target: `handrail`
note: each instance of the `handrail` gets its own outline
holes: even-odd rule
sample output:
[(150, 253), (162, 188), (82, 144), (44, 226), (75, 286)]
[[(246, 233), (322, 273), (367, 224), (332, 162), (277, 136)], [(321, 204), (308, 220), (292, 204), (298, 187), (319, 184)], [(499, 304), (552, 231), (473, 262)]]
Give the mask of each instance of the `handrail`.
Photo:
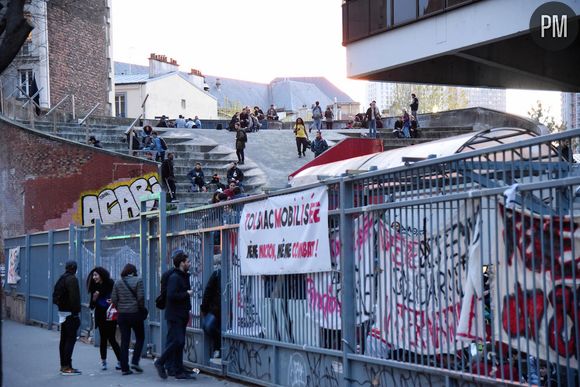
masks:
[(100, 104), (101, 103), (97, 103), (89, 112), (79, 123), (79, 125), (82, 125), (88, 118), (96, 109)]
[[(141, 113), (138, 117), (134, 119), (134, 120), (130, 125), (125, 132), (125, 134), (131, 133), (130, 132), (136, 123), (143, 115), (143, 113)], [(128, 144), (129, 146), (129, 151), (132, 151), (133, 143), (134, 136), (129, 136)]]
[(35, 106), (36, 105), (39, 109), (41, 107), (33, 100), (43, 89), (43, 87), (41, 87), (38, 91), (31, 96), (27, 96), (28, 100), (23, 104), (21, 108), (24, 108), (31, 100)]
[(70, 94), (68, 94), (59, 102), (45, 114), (45, 117), (48, 116), (62, 104), (66, 99), (70, 97)]

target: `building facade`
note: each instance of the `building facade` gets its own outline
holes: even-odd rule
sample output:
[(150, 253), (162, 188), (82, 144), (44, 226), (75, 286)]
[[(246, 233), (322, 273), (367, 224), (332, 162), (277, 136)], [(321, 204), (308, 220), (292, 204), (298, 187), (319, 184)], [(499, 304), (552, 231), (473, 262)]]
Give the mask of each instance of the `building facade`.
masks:
[(575, 129), (580, 128), (580, 93), (562, 93), (562, 120), (566, 125), (568, 129)]
[(112, 115), (114, 93), (111, 38), (111, 0), (77, 0), (73, 1), (61, 0), (32, 0), (26, 4), (25, 13), (34, 27), (29, 37), (12, 63), (0, 77), (3, 98), (5, 102), (11, 99), (23, 102), (27, 100), (26, 95), (32, 95), (38, 89), (38, 105), (44, 109), (49, 109), (67, 96), (74, 96), (75, 109), (79, 116), (86, 113), (98, 104), (94, 114), (105, 115)]
[[(576, 70), (580, 67), (580, 38), (573, 39), (565, 46), (553, 51), (538, 43), (532, 36), (536, 30), (531, 18), (538, 8), (549, 1), (538, 0), (344, 0), (342, 4), (343, 16), (343, 40), (347, 53), (347, 77), (374, 81), (448, 85), (475, 87), (532, 89), (577, 92), (580, 88), (580, 79)], [(558, 2), (568, 6), (576, 16), (568, 18), (568, 23), (577, 23), (580, 18), (580, 2), (576, 0), (563, 0)]]

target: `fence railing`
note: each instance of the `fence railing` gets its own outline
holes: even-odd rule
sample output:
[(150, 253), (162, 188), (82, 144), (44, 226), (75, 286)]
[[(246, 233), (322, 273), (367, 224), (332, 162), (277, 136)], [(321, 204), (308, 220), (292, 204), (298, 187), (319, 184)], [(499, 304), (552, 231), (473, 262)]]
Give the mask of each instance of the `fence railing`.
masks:
[[(126, 222), (79, 227), (5, 239), (5, 249), (20, 248), (22, 280), (8, 291), (26, 296), (26, 320), (52, 324), (56, 319), (49, 295), (66, 259), (77, 259), (81, 284), (94, 264), (105, 266), (116, 279), (124, 263), (134, 263), (145, 280), (147, 303), (151, 311), (146, 330), (148, 352), (160, 353), (166, 328), (162, 313), (152, 303), (158, 293), (161, 273), (170, 265), (169, 253), (177, 247), (187, 250), (192, 262), (190, 282), (194, 290), (184, 360), (208, 371), (263, 385), (358, 386), (487, 385), (491, 384), (579, 386), (580, 316), (580, 175), (565, 144), (580, 134), (580, 129), (437, 159), (421, 161), (404, 167), (330, 179), (324, 182), (328, 197), (328, 232), (332, 270), (320, 273), (242, 276), (238, 248), (241, 212), (246, 204), (270, 197), (295, 194), (312, 187), (295, 188), (184, 211), (166, 212), (163, 197), (142, 202), (139, 218)], [(200, 305), (204, 287), (214, 268), (221, 267), (221, 361), (211, 360), (211, 343), (200, 328)], [(84, 294), (83, 329), (88, 332), (92, 328)]]

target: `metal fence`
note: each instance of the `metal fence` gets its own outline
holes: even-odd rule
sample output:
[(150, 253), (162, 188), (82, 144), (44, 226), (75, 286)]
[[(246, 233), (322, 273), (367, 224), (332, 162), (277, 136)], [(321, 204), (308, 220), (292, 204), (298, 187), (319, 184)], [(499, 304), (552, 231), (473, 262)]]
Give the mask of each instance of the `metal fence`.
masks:
[[(151, 313), (146, 327), (147, 351), (159, 354), (166, 331), (162, 314), (153, 307), (161, 275), (169, 265), (170, 250), (183, 247), (191, 257), (192, 308), (184, 359), (204, 370), (263, 385), (308, 386), (378, 386), (485, 385), (491, 384), (579, 386), (578, 359), (580, 355), (580, 230), (579, 195), (580, 177), (565, 145), (580, 135), (580, 129), (482, 149), (477, 142), (469, 145), (473, 152), (425, 161), (390, 170), (348, 175), (325, 181), (329, 198), (328, 231), (332, 265), (331, 272), (265, 276), (241, 276), (238, 247), (239, 217), (245, 203), (266, 199), (266, 194), (184, 211), (166, 212), (162, 197), (158, 211), (142, 211), (139, 218), (128, 222), (33, 234), (5, 240), (5, 249), (20, 247), (22, 281), (11, 290), (26, 296), (26, 320), (52, 324), (56, 313), (50, 302), (51, 289), (68, 258), (78, 260), (81, 283), (93, 265), (103, 265), (117, 278), (124, 263), (134, 263), (145, 280), (147, 301)], [(210, 361), (210, 344), (200, 328), (200, 303), (205, 284), (215, 267), (222, 267), (222, 362)], [(83, 330), (92, 329), (84, 295)], [(294, 193), (301, 189), (289, 189), (270, 196)], [(506, 131), (505, 138), (519, 133)]]

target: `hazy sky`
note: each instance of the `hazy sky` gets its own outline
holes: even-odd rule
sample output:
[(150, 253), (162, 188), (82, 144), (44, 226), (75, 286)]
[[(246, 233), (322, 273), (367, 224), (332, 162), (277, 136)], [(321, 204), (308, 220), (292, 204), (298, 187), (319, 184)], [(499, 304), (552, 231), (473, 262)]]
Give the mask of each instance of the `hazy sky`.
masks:
[[(150, 53), (162, 54), (177, 60), (183, 72), (195, 67), (204, 74), (268, 83), (275, 77), (294, 76), (325, 76), (358, 101), (366, 101), (364, 82), (348, 80), (346, 76), (346, 49), (341, 45), (342, 29), (341, 0), (294, 0), (290, 1), (272, 0), (163, 0), (112, 0), (113, 42), (114, 60), (146, 65)], [(560, 93), (532, 93), (528, 91), (508, 91), (508, 111), (524, 115), (538, 98), (551, 108), (551, 114), (560, 119)]]

